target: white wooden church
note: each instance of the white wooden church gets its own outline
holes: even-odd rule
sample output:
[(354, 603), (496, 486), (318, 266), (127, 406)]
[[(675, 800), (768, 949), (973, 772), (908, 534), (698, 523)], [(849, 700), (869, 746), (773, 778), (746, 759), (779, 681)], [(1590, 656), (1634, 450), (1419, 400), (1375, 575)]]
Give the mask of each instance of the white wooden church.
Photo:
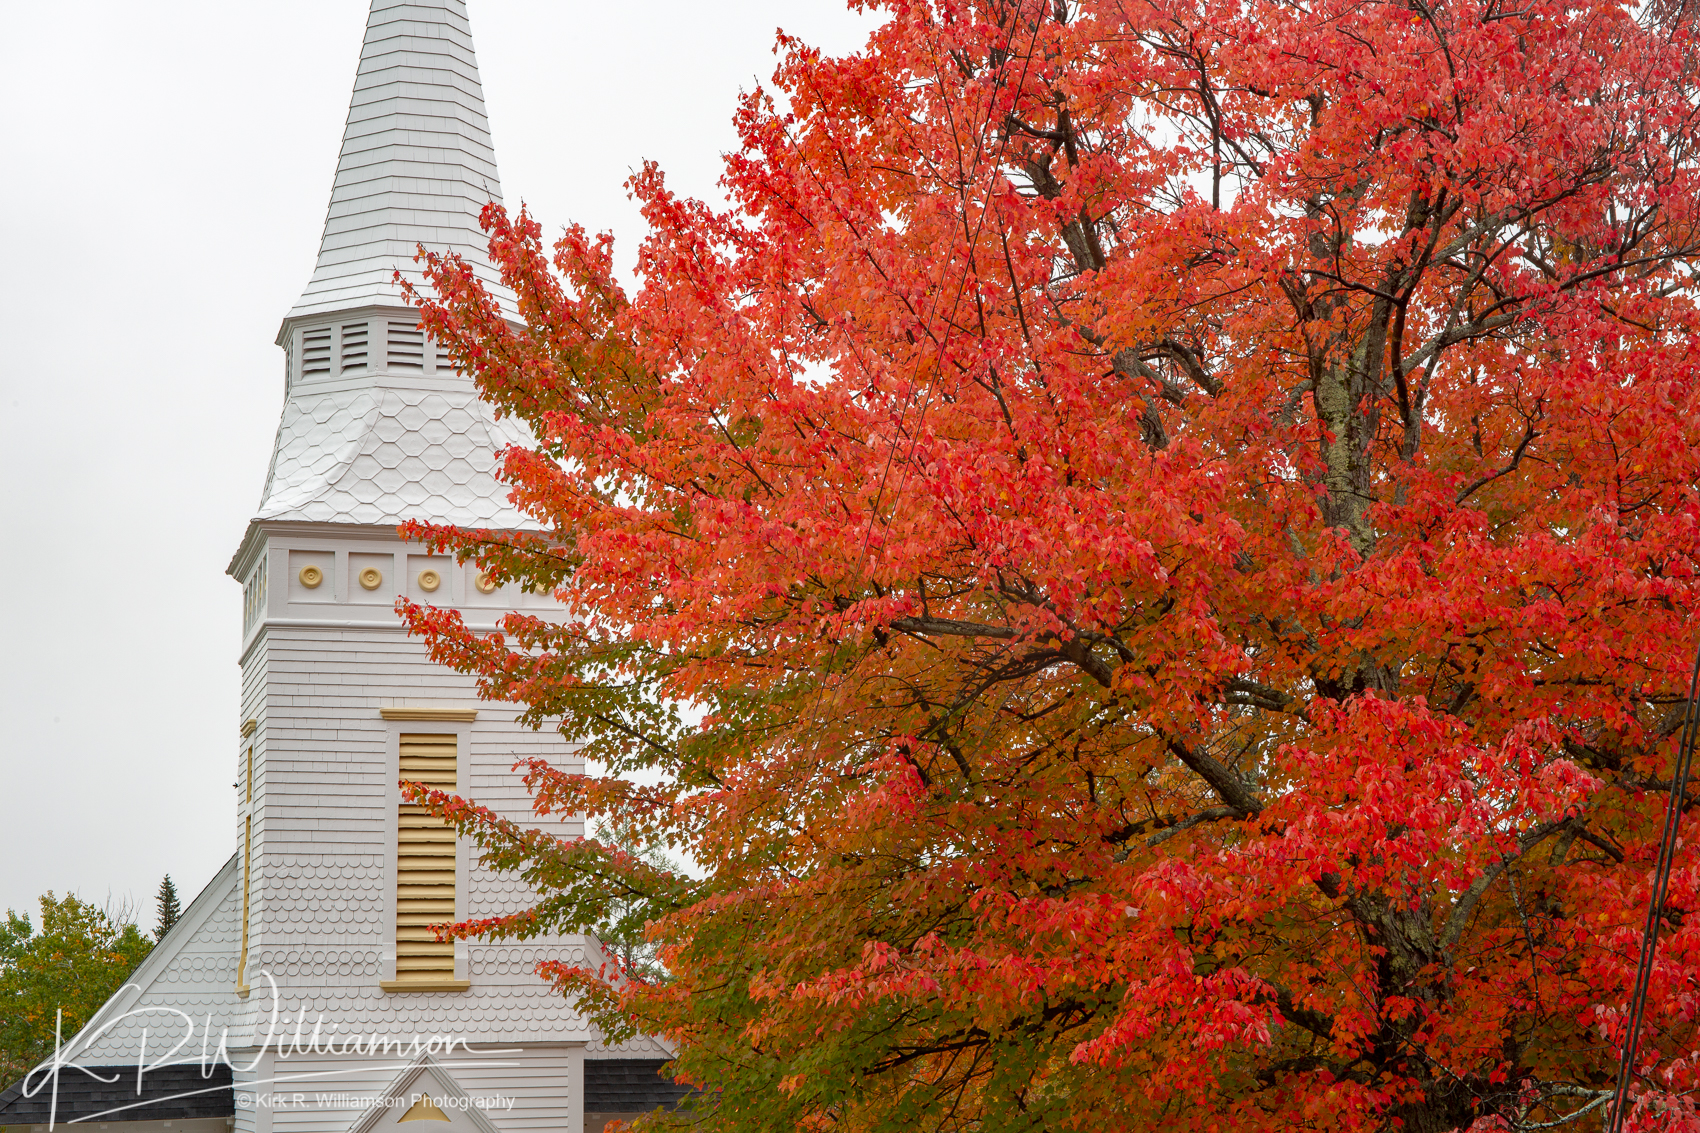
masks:
[(495, 478), (496, 450), (525, 436), (493, 415), (422, 331), (392, 278), (398, 268), (417, 280), (415, 245), (459, 251), (510, 304), (487, 260), (477, 214), (500, 190), (464, 0), (373, 0), (315, 272), (279, 329), (287, 390), (263, 497), (228, 569), (243, 588), (242, 699), (234, 743), (234, 855), (83, 1036), (67, 1037), (63, 1065), (0, 1092), (0, 1129), (82, 1124), (125, 1133), (374, 1133), (408, 1121), (442, 1122), (454, 1133), (591, 1132), (679, 1096), (656, 1072), (668, 1051), (644, 1039), (614, 1050), (532, 971), (541, 957), (584, 957), (593, 939), (438, 944), (426, 924), (514, 911), (529, 899), (519, 882), (486, 872), (449, 828), (399, 801), (400, 777), (440, 783), (522, 821), (535, 821), (512, 763), (535, 754), (571, 768), (578, 760), (556, 735), (515, 726), (516, 711), (477, 700), (470, 680), (430, 662), (392, 609), (398, 594), (460, 610), (470, 625), (490, 627), (502, 612), (550, 601), (489, 585), (474, 570), (399, 541), (395, 525), (409, 518), (500, 529), (528, 526)]

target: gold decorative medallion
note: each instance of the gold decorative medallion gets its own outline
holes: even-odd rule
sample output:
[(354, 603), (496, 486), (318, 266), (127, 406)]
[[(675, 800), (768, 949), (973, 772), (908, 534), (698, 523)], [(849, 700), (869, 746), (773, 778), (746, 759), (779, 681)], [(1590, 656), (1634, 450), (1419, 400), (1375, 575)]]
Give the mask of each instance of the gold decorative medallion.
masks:
[(309, 565), (303, 567), (298, 573), (298, 580), (305, 589), (316, 589), (323, 581), (323, 572), (318, 566)]
[(383, 577), (380, 571), (375, 568), (368, 567), (362, 570), (358, 577), (360, 585), (368, 591), (377, 589), (382, 583)]
[(441, 578), (438, 572), (432, 569), (427, 569), (420, 572), (418, 576), (418, 583), (421, 589), (427, 592), (435, 592), (441, 584)]
[(497, 587), (497, 583), (486, 574), (481, 571), (477, 576), (475, 584), (478, 591), (484, 594), (491, 594)]

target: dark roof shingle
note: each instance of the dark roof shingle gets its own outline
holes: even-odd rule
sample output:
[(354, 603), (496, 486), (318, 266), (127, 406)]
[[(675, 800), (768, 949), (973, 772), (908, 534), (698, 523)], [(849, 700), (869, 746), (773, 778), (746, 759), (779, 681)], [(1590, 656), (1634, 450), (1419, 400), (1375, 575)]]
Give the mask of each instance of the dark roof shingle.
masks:
[(100, 1118), (110, 1121), (170, 1120), (234, 1116), (234, 1097), (231, 1068), (223, 1065), (211, 1067), (205, 1075), (198, 1064), (162, 1066), (144, 1073), (138, 1095), (135, 1066), (61, 1067), (58, 1074), (56, 1113), (53, 1109), (55, 1089), (51, 1077), (36, 1075), (34, 1096), (24, 1096), (24, 1080), (13, 1084), (0, 1093), (0, 1127), (48, 1123), (52, 1111), (56, 1125)]
[(614, 1059), (586, 1058), (584, 1064), (585, 1111), (592, 1113), (642, 1113), (658, 1108), (674, 1108), (681, 1099), (695, 1092), (693, 1088), (673, 1081), (661, 1073), (668, 1059)]

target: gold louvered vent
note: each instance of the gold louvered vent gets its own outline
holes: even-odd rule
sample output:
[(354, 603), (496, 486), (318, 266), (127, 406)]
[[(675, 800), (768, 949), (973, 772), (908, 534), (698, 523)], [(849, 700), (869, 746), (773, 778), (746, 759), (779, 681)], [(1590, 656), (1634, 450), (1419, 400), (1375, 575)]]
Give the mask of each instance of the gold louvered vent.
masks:
[(424, 367), (424, 332), (412, 324), (401, 322), (389, 322), (388, 327), (387, 363), (390, 370), (422, 371)]
[(329, 374), (330, 368), (331, 329), (327, 327), (308, 329), (302, 335), (302, 373), (304, 377)]
[[(419, 806), (403, 804), (399, 809), (397, 888), (397, 981), (437, 981), (454, 978), (454, 942), (438, 942), (429, 926), (455, 920), (455, 830)], [(457, 785), (457, 743), (455, 735), (404, 734), (400, 736), (400, 777), (440, 790), (454, 790)]]
[(367, 364), (368, 324), (364, 323), (342, 325), (341, 330), (341, 372), (366, 369)]

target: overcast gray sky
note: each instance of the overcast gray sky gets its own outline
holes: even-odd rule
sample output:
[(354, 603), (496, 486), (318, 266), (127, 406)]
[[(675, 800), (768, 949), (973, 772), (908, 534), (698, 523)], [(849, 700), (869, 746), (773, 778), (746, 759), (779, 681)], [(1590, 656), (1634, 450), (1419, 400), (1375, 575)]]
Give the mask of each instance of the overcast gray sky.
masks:
[[(286, 4), (130, 0), (48, 5), (5, 0), (0, 62), (0, 620), (0, 907), (35, 913), (35, 898), (48, 889), (133, 905), (151, 928), (153, 890), (168, 871), (187, 903), (233, 850), (239, 587), (222, 573), (259, 498), (282, 398), (282, 357), (272, 338), (314, 264), (366, 17), (363, 0), (291, 0)], [(872, 22), (833, 0), (650, 0), (646, 4), (553, 0), (468, 0), (505, 198), (529, 203), (549, 233), (569, 219), (617, 233), (628, 265), (641, 223), (621, 184), (644, 159), (659, 160), (677, 190), (713, 197), (737, 92), (771, 75), (776, 27), (837, 53), (859, 45)]]

